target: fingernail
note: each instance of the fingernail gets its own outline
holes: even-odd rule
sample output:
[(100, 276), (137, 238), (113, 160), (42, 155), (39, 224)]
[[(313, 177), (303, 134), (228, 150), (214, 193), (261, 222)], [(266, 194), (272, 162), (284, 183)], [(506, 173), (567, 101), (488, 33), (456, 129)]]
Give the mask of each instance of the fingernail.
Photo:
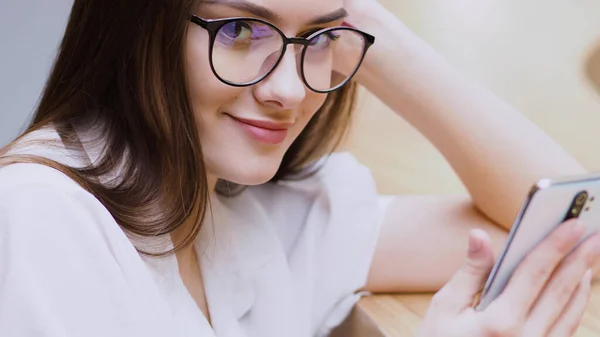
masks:
[(592, 275), (593, 274), (592, 269), (588, 269), (584, 275), (583, 280), (583, 281), (585, 284), (589, 284), (591, 283)]
[(469, 236), (469, 244), (468, 242), (469, 249), (469, 253), (472, 254), (476, 253), (481, 250), (482, 247), (482, 243), (480, 239), (475, 235), (477, 233), (471, 232)]

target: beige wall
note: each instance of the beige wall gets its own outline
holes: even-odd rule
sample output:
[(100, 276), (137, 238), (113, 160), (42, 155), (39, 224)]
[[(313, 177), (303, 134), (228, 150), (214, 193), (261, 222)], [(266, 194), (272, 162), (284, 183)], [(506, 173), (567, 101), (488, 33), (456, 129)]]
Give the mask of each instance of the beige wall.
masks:
[[(533, 0), (381, 0), (387, 7), (454, 64), (520, 110), (544, 129), (589, 169), (600, 171), (600, 91), (590, 81), (586, 73), (586, 62), (593, 50), (600, 47), (600, 1)], [(350, 148), (361, 161), (372, 168), (381, 191), (388, 193), (444, 193), (465, 192), (460, 182), (436, 150), (418, 133), (367, 93), (350, 142)]]

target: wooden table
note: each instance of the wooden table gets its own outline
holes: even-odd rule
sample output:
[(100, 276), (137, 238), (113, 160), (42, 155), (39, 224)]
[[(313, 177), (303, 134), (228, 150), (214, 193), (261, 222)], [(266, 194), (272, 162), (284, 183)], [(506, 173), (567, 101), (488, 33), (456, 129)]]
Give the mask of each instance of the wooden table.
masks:
[[(377, 295), (364, 298), (358, 305), (349, 318), (339, 330), (334, 333), (334, 337), (414, 337), (418, 327), (427, 310), (432, 294), (408, 294), (406, 295)], [(593, 287), (592, 297), (576, 337), (595, 337), (600, 336), (600, 284), (596, 283)]]

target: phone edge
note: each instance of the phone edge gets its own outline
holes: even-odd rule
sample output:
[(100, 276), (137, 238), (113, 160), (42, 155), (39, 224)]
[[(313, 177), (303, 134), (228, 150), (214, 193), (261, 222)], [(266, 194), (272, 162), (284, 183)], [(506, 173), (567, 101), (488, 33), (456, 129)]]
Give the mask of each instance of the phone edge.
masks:
[(554, 180), (548, 179), (540, 179), (531, 188), (525, 199), (523, 205), (519, 211), (506, 240), (506, 243), (495, 262), (491, 271), (481, 292), (481, 294), (476, 304), (474, 310), (479, 311), (485, 309), (489, 303), (486, 304), (486, 297), (490, 288), (494, 281), (507, 253), (520, 226), (522, 219), (534, 196), (541, 190), (554, 185)]

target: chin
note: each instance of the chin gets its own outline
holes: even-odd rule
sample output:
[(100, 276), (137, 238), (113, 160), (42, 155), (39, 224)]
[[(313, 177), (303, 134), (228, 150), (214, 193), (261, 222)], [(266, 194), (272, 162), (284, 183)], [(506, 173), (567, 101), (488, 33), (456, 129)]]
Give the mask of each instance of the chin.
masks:
[(224, 177), (220, 178), (240, 185), (250, 186), (259, 185), (266, 183), (272, 179), (275, 175), (277, 171), (277, 168), (270, 170), (266, 170), (263, 168), (260, 170), (253, 171), (249, 170), (242, 172), (238, 172), (231, 174), (229, 178)]
[(229, 161), (220, 165), (215, 165), (215, 169), (210, 171), (215, 172), (219, 178), (236, 184), (248, 186), (261, 185), (271, 180), (277, 172), (280, 166), (282, 158), (271, 156), (268, 158), (261, 156), (253, 160), (249, 158), (238, 158), (233, 162)]

